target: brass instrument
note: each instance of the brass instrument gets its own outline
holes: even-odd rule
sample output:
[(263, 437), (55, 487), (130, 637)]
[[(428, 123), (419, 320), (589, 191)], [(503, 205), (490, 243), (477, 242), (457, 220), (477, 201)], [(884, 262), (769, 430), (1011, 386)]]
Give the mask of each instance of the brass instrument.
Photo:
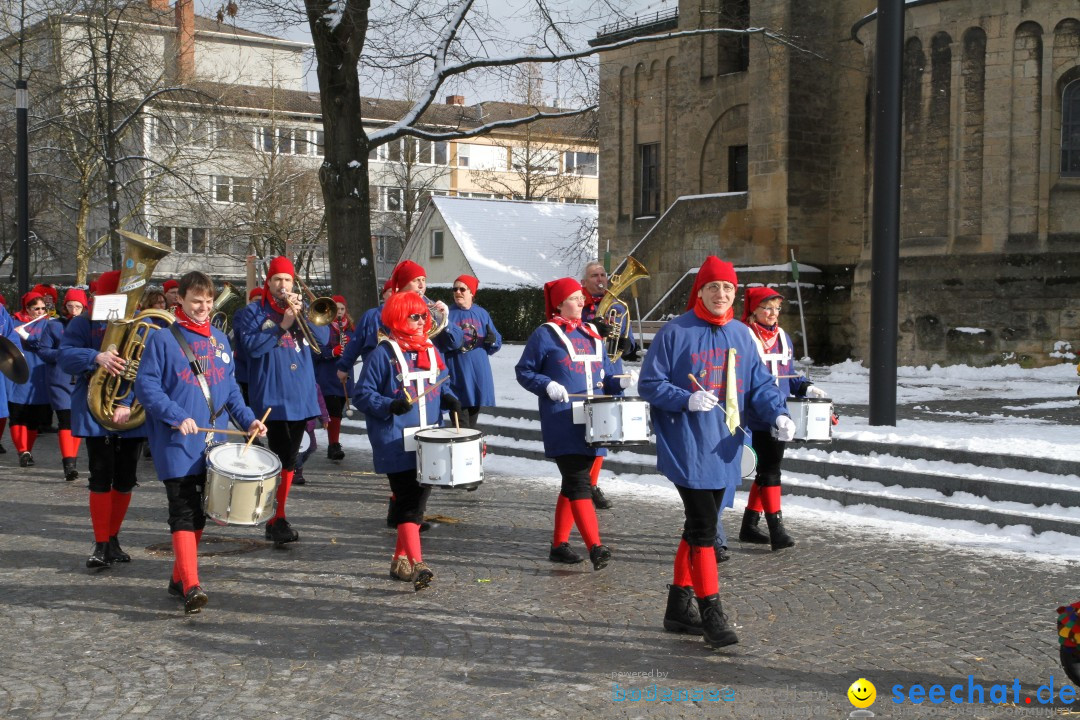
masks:
[(612, 363), (622, 357), (622, 348), (630, 332), (630, 317), (628, 304), (619, 297), (624, 291), (639, 280), (649, 277), (649, 273), (641, 263), (631, 256), (627, 256), (623, 272), (611, 276), (609, 286), (605, 289), (603, 298), (597, 306), (596, 317), (612, 326), (612, 331), (606, 339), (606, 351)]
[(22, 351), (16, 344), (4, 336), (0, 334), (0, 372), (11, 381), (16, 384), (23, 384), (27, 382), (30, 374), (28, 364)]
[(243, 301), (245, 296), (230, 283), (224, 281), (223, 288), (214, 301), (210, 321), (211, 325), (228, 334), (231, 315)]
[(427, 305), (432, 318), (432, 326), (427, 333), (428, 339), (433, 338), (444, 330), (445, 330), (448, 324), (448, 315), (441, 312), (436, 306), (436, 304), (425, 296), (422, 296)]
[[(315, 298), (313, 293), (295, 276), (296, 283), (313, 299), (306, 311), (295, 312), (295, 321), (303, 336), (314, 353), (318, 355), (322, 354), (321, 346), (310, 327), (307, 315), (311, 316), (310, 323), (320, 327), (329, 324), (336, 315), (337, 310), (335, 302), (330, 298)], [(282, 299), (291, 304), (288, 297)]]
[(113, 351), (127, 362), (121, 375), (113, 376), (101, 367), (95, 369), (88, 383), (88, 410), (101, 425), (113, 431), (125, 431), (140, 426), (145, 420), (145, 411), (135, 398), (130, 402), (130, 418), (123, 424), (113, 423), (112, 416), (121, 403), (132, 394), (142, 352), (151, 332), (160, 328), (156, 320), (168, 325), (175, 321), (174, 314), (151, 308), (135, 314), (156, 264), (173, 250), (169, 247), (138, 234), (119, 229), (117, 233), (126, 239), (125, 254), (118, 285), (118, 292), (127, 295), (127, 310), (124, 318), (109, 321), (101, 343), (102, 351)]

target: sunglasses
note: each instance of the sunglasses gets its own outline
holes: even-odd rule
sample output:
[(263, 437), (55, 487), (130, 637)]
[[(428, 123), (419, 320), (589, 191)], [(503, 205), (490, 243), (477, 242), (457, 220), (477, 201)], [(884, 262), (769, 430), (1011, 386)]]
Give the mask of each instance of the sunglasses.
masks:
[(418, 322), (426, 321), (428, 317), (428, 313), (416, 313), (408, 315), (408, 319), (411, 321)]
[(463, 287), (454, 287), (453, 290), (455, 292), (464, 292), (469, 288)]

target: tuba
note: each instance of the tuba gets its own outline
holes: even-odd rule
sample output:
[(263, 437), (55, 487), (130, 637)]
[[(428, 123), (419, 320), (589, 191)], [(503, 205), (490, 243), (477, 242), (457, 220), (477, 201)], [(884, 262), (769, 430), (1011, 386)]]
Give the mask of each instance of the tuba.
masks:
[(231, 315), (243, 301), (244, 295), (228, 282), (224, 282), (222, 290), (215, 299), (210, 320), (210, 324), (228, 334)]
[(631, 256), (627, 256), (623, 272), (610, 276), (610, 284), (605, 290), (603, 298), (597, 306), (596, 316), (612, 326), (613, 330), (606, 340), (606, 351), (612, 363), (621, 358), (623, 346), (630, 333), (630, 317), (628, 304), (619, 298), (620, 294), (640, 279), (649, 278), (649, 273), (641, 263)]
[(103, 427), (119, 432), (134, 429), (145, 421), (145, 411), (135, 398), (130, 404), (130, 416), (127, 422), (120, 424), (113, 423), (112, 417), (120, 402), (132, 394), (142, 352), (152, 331), (159, 329), (158, 321), (168, 326), (176, 319), (170, 312), (153, 309), (144, 310), (136, 315), (136, 310), (155, 267), (160, 260), (171, 252), (171, 248), (141, 235), (123, 230), (116, 230), (126, 240), (125, 253), (117, 292), (127, 295), (127, 311), (124, 318), (109, 321), (101, 343), (102, 351), (112, 350), (126, 361), (124, 371), (118, 376), (110, 375), (103, 367), (95, 369), (88, 382), (88, 410)]

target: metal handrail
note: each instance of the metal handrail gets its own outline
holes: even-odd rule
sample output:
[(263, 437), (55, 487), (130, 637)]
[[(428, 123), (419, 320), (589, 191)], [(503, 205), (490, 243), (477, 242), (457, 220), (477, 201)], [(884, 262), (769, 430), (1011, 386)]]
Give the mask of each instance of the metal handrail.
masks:
[(602, 26), (597, 33), (597, 37), (611, 34), (622, 31), (646, 26), (655, 24), (678, 17), (678, 8), (672, 8), (644, 15), (635, 16), (634, 18), (624, 19)]

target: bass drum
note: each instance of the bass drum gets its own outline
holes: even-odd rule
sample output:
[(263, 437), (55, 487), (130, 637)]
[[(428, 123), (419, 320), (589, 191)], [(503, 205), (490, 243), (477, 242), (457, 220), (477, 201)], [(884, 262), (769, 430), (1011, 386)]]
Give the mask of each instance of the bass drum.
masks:
[(206, 458), (207, 478), (204, 496), (204, 513), (218, 524), (251, 526), (262, 523), (273, 515), (277, 487), (281, 471), (281, 464), (276, 454), (261, 446), (229, 443), (216, 446), (208, 450)]

